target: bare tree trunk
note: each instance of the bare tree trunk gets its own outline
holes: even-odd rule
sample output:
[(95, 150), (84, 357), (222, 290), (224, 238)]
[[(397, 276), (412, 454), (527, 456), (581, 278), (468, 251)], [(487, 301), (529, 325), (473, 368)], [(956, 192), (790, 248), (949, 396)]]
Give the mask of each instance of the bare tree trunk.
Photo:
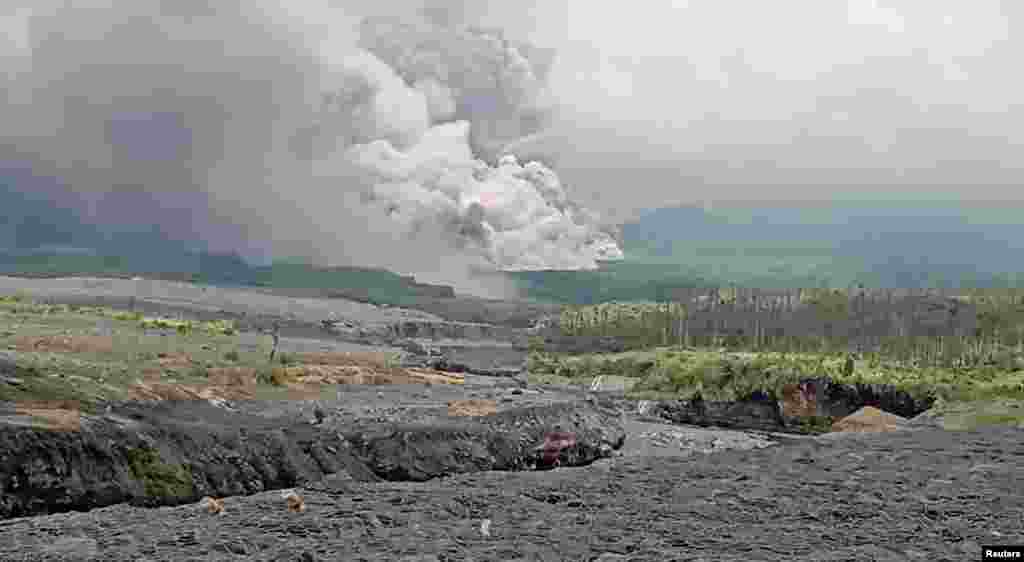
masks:
[(269, 356), (269, 360), (272, 364), (278, 349), (280, 338), (280, 323), (276, 321), (273, 324), (271, 335), (273, 342), (272, 349)]

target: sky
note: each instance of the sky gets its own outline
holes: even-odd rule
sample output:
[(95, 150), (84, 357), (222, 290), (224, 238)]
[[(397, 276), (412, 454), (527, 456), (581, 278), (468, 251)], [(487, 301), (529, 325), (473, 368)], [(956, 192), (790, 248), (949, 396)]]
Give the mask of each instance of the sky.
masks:
[[(800, 203), (838, 199), (955, 200), (1021, 202), (1024, 85), (1014, 64), (1024, 50), (1024, 5), (1015, 0), (637, 0), (628, 4), (582, 0), (469, 1), (421, 0), (295, 0), (288, 2), (226, 0), (222, 2), (139, 0), (112, 12), (112, 0), (76, 0), (74, 17), (57, 15), (58, 0), (13, 0), (0, 7), (0, 76), (8, 92), (0, 143), (7, 155), (44, 155), (48, 165), (95, 199), (113, 184), (196, 185), (214, 202), (208, 221), (235, 225), (228, 247), (272, 228), (277, 245), (292, 253), (312, 239), (369, 233), (382, 240), (394, 234), (355, 213), (339, 211), (354, 205), (349, 193), (332, 193), (314, 182), (300, 181), (294, 163), (277, 159), (288, 126), (312, 115), (325, 62), (352, 48), (360, 17), (379, 14), (410, 15), (425, 7), (433, 17), (506, 29), (508, 36), (555, 48), (559, 53), (548, 77), (548, 93), (556, 109), (549, 129), (515, 146), (517, 153), (536, 156), (555, 169), (571, 196), (612, 220), (625, 220), (644, 209), (690, 202), (789, 201)], [(167, 98), (168, 111), (150, 120), (162, 130), (159, 141), (142, 147), (123, 140), (138, 135), (138, 114), (153, 115), (154, 104), (134, 100)], [(332, 251), (331, 260), (362, 262), (403, 249), (407, 241), (392, 241), (387, 252), (372, 246)], [(95, 122), (92, 107), (115, 99), (113, 84), (127, 101), (104, 127)], [(102, 62), (88, 72), (77, 70), (81, 61)], [(435, 255), (420, 247), (405, 258)], [(154, 9), (166, 19), (149, 24)], [(267, 227), (269, 209), (279, 222)], [(101, 133), (109, 144), (89, 142)]]
[[(605, 209), (628, 209), (676, 200), (826, 200), (835, 198), (1020, 200), (1024, 162), (1018, 156), (1024, 132), (1022, 79), (1012, 70), (1017, 53), (1024, 52), (1023, 6), (1013, 1), (982, 0), (974, 2), (898, 0), (660, 1), (633, 2), (625, 13), (618, 3), (571, 2), (552, 90), (566, 106), (558, 138), (545, 140), (559, 151), (562, 175)], [(621, 184), (590, 190), (602, 180)], [(544, 33), (557, 41), (557, 30)]]

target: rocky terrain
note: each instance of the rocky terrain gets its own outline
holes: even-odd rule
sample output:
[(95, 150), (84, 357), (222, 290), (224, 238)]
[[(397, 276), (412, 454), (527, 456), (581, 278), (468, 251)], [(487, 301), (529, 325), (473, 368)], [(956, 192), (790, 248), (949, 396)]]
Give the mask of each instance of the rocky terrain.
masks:
[(626, 455), (579, 468), (562, 468), (541, 472), (483, 472), (418, 483), (360, 483), (344, 477), (331, 477), (295, 489), (305, 499), (305, 512), (290, 512), (279, 492), (268, 492), (224, 499), (224, 513), (214, 516), (196, 504), (153, 509), (119, 505), (96, 510), (0, 522), (0, 560), (356, 560), (459, 561), (555, 560), (646, 561), (675, 560), (928, 560), (957, 561), (977, 559), (984, 544), (1020, 544), (1024, 539), (1024, 497), (1018, 475), (1024, 467), (1020, 429), (995, 429), (966, 432), (926, 430), (799, 440), (763, 448), (677, 456)]
[[(486, 322), (454, 320), (426, 311), (381, 306), (340, 298), (325, 298), (313, 292), (246, 288), (229, 288), (153, 279), (73, 278), (32, 279), (0, 276), (0, 295), (31, 294), (33, 298), (45, 302), (86, 306), (101, 306), (134, 311), (153, 316), (180, 316), (204, 321), (230, 319), (244, 332), (257, 337), (277, 326), (281, 335), (294, 340), (328, 341), (367, 345), (375, 348), (399, 346), (418, 341), (429, 341), (457, 365), (482, 372), (518, 370), (525, 359), (527, 332), (524, 328), (532, 319), (551, 312), (550, 308), (532, 306), (513, 314), (517, 303), (469, 298), (449, 299), (446, 305), (426, 307), (439, 312), (454, 310), (453, 318), (475, 318)], [(463, 307), (477, 311), (468, 316), (458, 311)]]
[[(870, 389), (849, 389), (814, 383), (781, 403), (633, 402), (613, 390), (528, 384), (520, 375), (522, 349), (508, 341), (452, 339), (442, 330), (430, 338), (404, 337), (381, 340), (400, 347), (371, 346), (366, 333), (395, 331), (407, 320), (418, 326), (443, 321), (417, 312), (181, 285), (141, 298), (105, 281), (58, 280), (40, 291), (55, 300), (153, 307), (154, 311), (257, 318), (252, 324), (286, 321), (295, 329), (281, 338), (280, 352), (299, 356), (387, 349), (405, 351), (407, 364), (449, 368), (450, 376), (431, 371), (361, 385), (320, 377), (331, 365), (295, 366), (323, 384), (295, 399), (235, 399), (203, 395), (186, 400), (110, 402), (91, 413), (22, 404), (13, 412), (0, 411), (0, 561), (15, 560), (637, 560), (961, 560), (978, 557), (980, 545), (1024, 542), (1024, 492), (1016, 476), (1024, 466), (1023, 430), (1010, 427), (948, 432), (933, 412), (906, 419), (928, 407), (893, 395), (892, 401)], [(834, 425), (841, 433), (802, 436), (791, 420), (802, 415), (845, 416), (870, 402), (904, 417), (865, 407)], [(265, 335), (250, 331), (237, 335), (238, 350), (257, 352)], [(333, 332), (315, 324), (325, 317), (350, 329)], [(0, 365), (1, 376), (17, 374), (13, 360)]]

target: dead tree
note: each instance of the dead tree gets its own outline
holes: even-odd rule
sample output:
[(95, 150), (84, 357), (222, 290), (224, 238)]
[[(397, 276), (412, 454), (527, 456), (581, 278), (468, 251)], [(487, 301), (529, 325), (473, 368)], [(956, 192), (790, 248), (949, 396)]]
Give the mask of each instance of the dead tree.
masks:
[(273, 363), (279, 345), (280, 337), (280, 321), (275, 321), (272, 326), (271, 335), (273, 341), (273, 345), (269, 357), (269, 361)]

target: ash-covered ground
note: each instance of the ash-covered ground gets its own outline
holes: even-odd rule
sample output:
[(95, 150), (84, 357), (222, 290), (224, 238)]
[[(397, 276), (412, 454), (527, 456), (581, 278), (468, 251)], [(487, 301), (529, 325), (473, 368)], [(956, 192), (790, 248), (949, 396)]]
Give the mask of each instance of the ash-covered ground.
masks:
[[(979, 557), (981, 545), (1024, 542), (1024, 489), (1018, 476), (1024, 466), (1023, 430), (1004, 428), (952, 432), (922, 425), (889, 433), (801, 437), (666, 424), (643, 416), (635, 402), (613, 400), (626, 439), (614, 455), (583, 466), (513, 472), (484, 471), (417, 482), (360, 482), (341, 473), (300, 484), (294, 490), (305, 499), (305, 512), (289, 512), (280, 489), (225, 497), (223, 515), (212, 515), (197, 503), (152, 509), (122, 504), (90, 510), (0, 521), (0, 560), (439, 560), (965, 560)], [(287, 424), (313, 424), (318, 409), (324, 416), (317, 431), (338, 432), (361, 425), (389, 422), (429, 424), (445, 417), (450, 402), (468, 400), (493, 401), (496, 411), (587, 401), (583, 390), (527, 385), (515, 378), (467, 375), (463, 385), (343, 386), (317, 400), (244, 401), (223, 403), (238, 415), (252, 415)], [(309, 324), (306, 337), (283, 337), (281, 349), (287, 352), (383, 349), (345, 341), (344, 334), (325, 336), (312, 329), (326, 307), (343, 306), (366, 315), (349, 319), (379, 325), (414, 312), (360, 308), (350, 303), (315, 303), (232, 290), (154, 284), (145, 301), (166, 311), (240, 311)], [(57, 287), (41, 283), (33, 293), (60, 300), (71, 297), (97, 303), (126, 296), (105, 281), (76, 280)], [(251, 332), (240, 339), (244, 341), (267, 336)], [(480, 342), (466, 342), (466, 348), (486, 349)]]
[(1020, 430), (1002, 429), (962, 432), (926, 429), (886, 434), (846, 436), (831, 440), (804, 439), (764, 448), (682, 456), (627, 455), (582, 468), (563, 468), (545, 472), (481, 473), (417, 483), (359, 483), (334, 477), (296, 490), (305, 500), (305, 512), (290, 512), (278, 491), (224, 499), (224, 514), (214, 516), (194, 505), (155, 509), (116, 506), (90, 511), (0, 522), (0, 560), (421, 560), (600, 560), (605, 562), (631, 560), (977, 560), (983, 544), (1019, 544), (1024, 538), (1024, 495), (1018, 475), (1024, 467)]

